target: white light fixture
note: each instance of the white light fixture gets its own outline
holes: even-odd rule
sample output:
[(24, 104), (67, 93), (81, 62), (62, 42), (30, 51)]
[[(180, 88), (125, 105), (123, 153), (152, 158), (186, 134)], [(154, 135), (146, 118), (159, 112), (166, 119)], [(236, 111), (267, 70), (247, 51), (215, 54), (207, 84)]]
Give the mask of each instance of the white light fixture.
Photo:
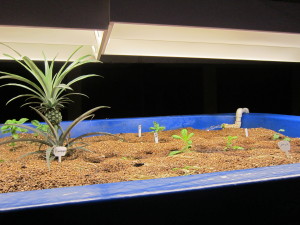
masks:
[[(43, 60), (43, 51), (50, 60), (57, 55), (57, 60), (65, 61), (74, 50), (81, 45), (85, 46), (74, 56), (74, 59), (87, 54), (93, 55), (95, 59), (100, 59), (101, 55), (132, 56), (148, 56), (169, 57), (192, 58), (217, 59), (244, 60), (269, 61), (294, 62), (300, 62), (300, 34), (229, 29), (162, 25), (119, 23), (115, 23), (111, 22), (107, 31), (93, 30), (63, 29), (47, 28), (25, 27), (16, 27), (0, 26), (0, 42), (7, 44), (18, 51), (34, 60)], [(0, 59), (9, 59), (2, 54), (7, 53), (16, 56), (14, 52), (0, 44)]]
[[(56, 60), (61, 61), (65, 61), (77, 47), (83, 45), (83, 47), (74, 55), (74, 59), (84, 55), (91, 54), (97, 59), (99, 58), (99, 47), (102, 41), (103, 31), (70, 29), (65, 29), (22, 27), (16, 27), (0, 26), (0, 42), (5, 43), (22, 54), (27, 56), (34, 60), (43, 60), (43, 56), (42, 52), (44, 52), (47, 58), (51, 59), (57, 56)], [(5, 53), (18, 57), (15, 53), (7, 47), (0, 45), (0, 59), (9, 59), (2, 54)], [(96, 46), (95, 50), (93, 50), (93, 46)]]
[(189, 58), (226, 59), (241, 60), (278, 61), (287, 62), (300, 62), (300, 34), (243, 30), (194, 27), (172, 26), (138, 24), (118, 23), (111, 23), (109, 27), (108, 34), (105, 41), (107, 44), (102, 50), (101, 55), (119, 55), (142, 56), (176, 57)]

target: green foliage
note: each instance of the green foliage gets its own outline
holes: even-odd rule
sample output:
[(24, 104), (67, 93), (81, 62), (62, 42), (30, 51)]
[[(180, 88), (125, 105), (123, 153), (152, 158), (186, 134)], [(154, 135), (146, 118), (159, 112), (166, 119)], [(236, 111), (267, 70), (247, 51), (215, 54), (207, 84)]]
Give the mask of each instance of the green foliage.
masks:
[(129, 156), (123, 156), (125, 157), (121, 157), (121, 159), (126, 160), (135, 160), (136, 158)]
[[(272, 140), (279, 140), (281, 137), (282, 136), (278, 133), (274, 133), (272, 137)], [(284, 138), (283, 139), (283, 140), (290, 141), (291, 141), (291, 139), (287, 137), (286, 137)], [(285, 132), (285, 130), (283, 129), (279, 129), (278, 132)]]
[(239, 146), (233, 145), (233, 140), (237, 139), (239, 137), (235, 136), (228, 136), (224, 138), (227, 140), (227, 141), (225, 149), (226, 150), (232, 149), (237, 150), (243, 150), (244, 148)]
[[(19, 133), (29, 132), (28, 131), (28, 130), (24, 128), (23, 128), (16, 126), (24, 123), (29, 120), (26, 118), (22, 118), (19, 120), (14, 119), (8, 120), (6, 121), (4, 125), (0, 128), (3, 134), (10, 133), (13, 140), (20, 139), (19, 138)], [(8, 145), (11, 146), (14, 148), (16, 144), (14, 141), (13, 141)]]
[(90, 77), (99, 76), (94, 74), (82, 75), (65, 83), (66, 76), (74, 69), (87, 63), (94, 62), (91, 55), (86, 55), (81, 57), (70, 63), (71, 58), (84, 46), (78, 47), (69, 57), (67, 60), (57, 73), (54, 73), (54, 68), (55, 58), (48, 62), (48, 60), (44, 54), (44, 71), (40, 70), (36, 64), (27, 56), (23, 56), (18, 52), (5, 44), (1, 43), (15, 52), (22, 60), (19, 60), (8, 54), (3, 54), (7, 57), (15, 61), (27, 70), (31, 76), (30, 80), (21, 75), (0, 71), (3, 76), (0, 76), (0, 79), (6, 79), (13, 80), (14, 82), (5, 84), (1, 86), (13, 86), (22, 88), (29, 92), (29, 93), (16, 96), (9, 100), (7, 104), (12, 101), (19, 98), (26, 98), (26, 101), (31, 100), (21, 105), (38, 105), (38, 109), (44, 114), (51, 110), (55, 110), (59, 111), (66, 103), (72, 102), (69, 98), (70, 95), (85, 95), (81, 93), (69, 93), (65, 94), (66, 91), (74, 91), (71, 87), (74, 83)]
[(289, 141), (290, 141), (292, 140), (288, 137), (286, 137), (282, 140)]
[[(32, 119), (31, 124), (35, 126), (36, 129), (46, 133), (49, 131), (49, 125), (45, 124), (41, 124), (38, 120), (33, 120)], [(38, 136), (39, 135), (38, 133), (34, 133), (34, 136)]]
[(274, 140), (278, 140), (280, 138), (280, 134), (276, 133), (274, 135), (273, 133), (272, 139)]
[(169, 154), (169, 156), (171, 156), (182, 153), (191, 148), (192, 146), (192, 142), (191, 137), (195, 134), (193, 133), (188, 134), (188, 133), (187, 129), (182, 129), (181, 132), (181, 136), (177, 135), (173, 135), (171, 136), (175, 139), (179, 139), (183, 141), (184, 145), (184, 146), (181, 150), (171, 151)]
[(184, 145), (184, 149), (187, 149), (192, 147), (192, 142), (191, 137), (195, 134), (193, 133), (188, 134), (188, 133), (187, 129), (182, 129), (181, 132), (181, 136), (177, 135), (173, 135), (171, 136), (175, 139), (179, 139), (183, 141), (185, 146)]
[[(106, 106), (100, 106), (92, 109), (84, 113), (77, 118), (64, 130), (61, 129), (61, 133), (58, 133), (57, 129), (50, 122), (40, 111), (36, 109), (31, 107), (34, 110), (43, 118), (49, 127), (49, 131), (45, 132), (33, 127), (25, 125), (19, 124), (12, 124), (18, 127), (27, 129), (39, 134), (44, 138), (42, 140), (38, 139), (30, 139), (23, 138), (14, 140), (20, 142), (36, 142), (42, 144), (40, 146), (45, 145), (49, 147), (45, 150), (40, 150), (26, 154), (22, 157), (32, 154), (37, 153), (41, 153), (46, 154), (46, 162), (50, 171), (50, 162), (54, 159), (53, 154), (54, 148), (59, 146), (63, 146), (67, 148), (67, 151), (73, 151), (79, 149), (90, 151), (85, 148), (87, 144), (78, 140), (88, 136), (95, 135), (102, 135), (104, 134), (113, 135), (108, 133), (102, 132), (96, 132), (88, 133), (84, 134), (72, 139), (70, 137), (70, 133), (73, 128), (80, 122), (86, 119), (93, 117), (93, 113), (97, 110), (103, 108), (110, 108)], [(12, 143), (11, 139), (6, 141), (0, 142), (0, 144)]]
[(150, 126), (150, 130), (153, 130), (151, 131), (157, 133), (166, 129), (166, 127), (162, 127), (164, 126), (160, 127), (159, 123), (158, 123), (154, 121), (153, 124), (155, 126), (151, 127)]

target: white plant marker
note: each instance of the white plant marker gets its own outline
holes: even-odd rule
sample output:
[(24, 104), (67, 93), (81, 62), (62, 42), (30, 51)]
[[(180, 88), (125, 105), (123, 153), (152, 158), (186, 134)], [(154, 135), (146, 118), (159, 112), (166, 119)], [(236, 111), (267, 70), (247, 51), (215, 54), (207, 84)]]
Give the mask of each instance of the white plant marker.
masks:
[(142, 131), (142, 125), (138, 125), (138, 137), (141, 137)]
[(290, 146), (290, 142), (285, 140), (278, 142), (278, 146), (280, 149), (281, 150), (284, 152), (285, 152), (285, 153), (288, 158), (290, 157), (290, 153), (289, 152), (291, 148)]
[(61, 163), (61, 157), (66, 155), (67, 149), (66, 147), (62, 146), (58, 146), (54, 148), (54, 152), (53, 150), (55, 156), (58, 157), (58, 162)]
[(248, 137), (249, 136), (248, 132), (248, 129), (246, 127), (245, 130), (245, 136)]
[(155, 143), (158, 143), (158, 133), (156, 132), (154, 132), (154, 137)]

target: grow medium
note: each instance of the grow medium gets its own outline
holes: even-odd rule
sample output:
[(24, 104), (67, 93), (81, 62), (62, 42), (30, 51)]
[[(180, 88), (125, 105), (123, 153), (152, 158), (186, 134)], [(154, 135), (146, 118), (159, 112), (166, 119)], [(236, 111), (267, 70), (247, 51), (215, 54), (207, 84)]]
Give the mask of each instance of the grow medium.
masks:
[[(34, 154), (23, 158), (19, 156), (38, 150), (39, 146), (32, 143), (17, 143), (14, 148), (4, 145), (0, 146), (0, 156), (1, 160), (0, 167), (1, 172), (0, 183), (0, 193), (13, 192), (95, 184), (162, 178), (198, 174), (245, 169), (295, 163), (300, 162), (300, 140), (291, 138), (291, 149), (288, 155), (279, 149), (277, 144), (285, 135), (281, 135), (274, 140), (274, 135), (278, 132), (262, 128), (252, 128), (247, 130), (250, 137), (246, 137), (244, 129), (233, 129), (213, 130), (209, 131), (196, 129), (190, 127), (186, 128), (190, 134), (194, 132), (192, 148), (180, 154), (169, 156), (171, 152), (182, 149), (184, 145), (181, 140), (175, 140), (172, 135), (180, 135), (180, 129), (159, 132), (159, 143), (154, 143), (153, 133), (149, 132), (142, 133), (142, 137), (138, 137), (136, 133), (117, 134), (116, 136), (100, 136), (85, 138), (82, 141), (88, 144), (88, 149), (93, 152), (79, 150), (63, 158), (61, 164), (56, 160), (51, 163), (51, 168), (49, 172), (45, 159), (45, 154)], [(30, 133), (22, 136), (32, 136)], [(232, 141), (230, 137), (236, 137)], [(4, 140), (11, 138), (7, 136)]]

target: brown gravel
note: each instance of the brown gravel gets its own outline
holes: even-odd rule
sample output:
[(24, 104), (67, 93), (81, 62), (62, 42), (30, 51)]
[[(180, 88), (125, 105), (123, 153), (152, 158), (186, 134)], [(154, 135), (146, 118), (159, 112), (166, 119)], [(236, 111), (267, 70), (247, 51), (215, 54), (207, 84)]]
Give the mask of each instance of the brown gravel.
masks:
[[(81, 150), (68, 157), (64, 157), (60, 164), (56, 160), (51, 163), (51, 171), (48, 170), (44, 157), (40, 154), (31, 155), (20, 159), (23, 154), (38, 150), (39, 146), (31, 143), (18, 143), (14, 151), (7, 145), (0, 145), (0, 193), (34, 190), (61, 187), (115, 182), (178, 176), (260, 167), (296, 163), (300, 162), (300, 138), (291, 138), (291, 153), (289, 158), (277, 146), (277, 141), (272, 140), (274, 131), (261, 128), (248, 129), (250, 137), (246, 138), (243, 129), (231, 129), (208, 131), (187, 128), (189, 132), (196, 133), (192, 138), (193, 144), (191, 151), (168, 157), (169, 151), (181, 149), (183, 145), (181, 141), (172, 138), (172, 134), (180, 134), (180, 130), (163, 131), (159, 133), (160, 143), (154, 144), (153, 133), (143, 133), (142, 137), (138, 139), (137, 134), (118, 134), (125, 140), (123, 141), (111, 136), (102, 136), (86, 138), (84, 141), (88, 143), (88, 147), (93, 153)], [(241, 146), (245, 150), (224, 150), (227, 136), (239, 136), (233, 141), (234, 145)]]

